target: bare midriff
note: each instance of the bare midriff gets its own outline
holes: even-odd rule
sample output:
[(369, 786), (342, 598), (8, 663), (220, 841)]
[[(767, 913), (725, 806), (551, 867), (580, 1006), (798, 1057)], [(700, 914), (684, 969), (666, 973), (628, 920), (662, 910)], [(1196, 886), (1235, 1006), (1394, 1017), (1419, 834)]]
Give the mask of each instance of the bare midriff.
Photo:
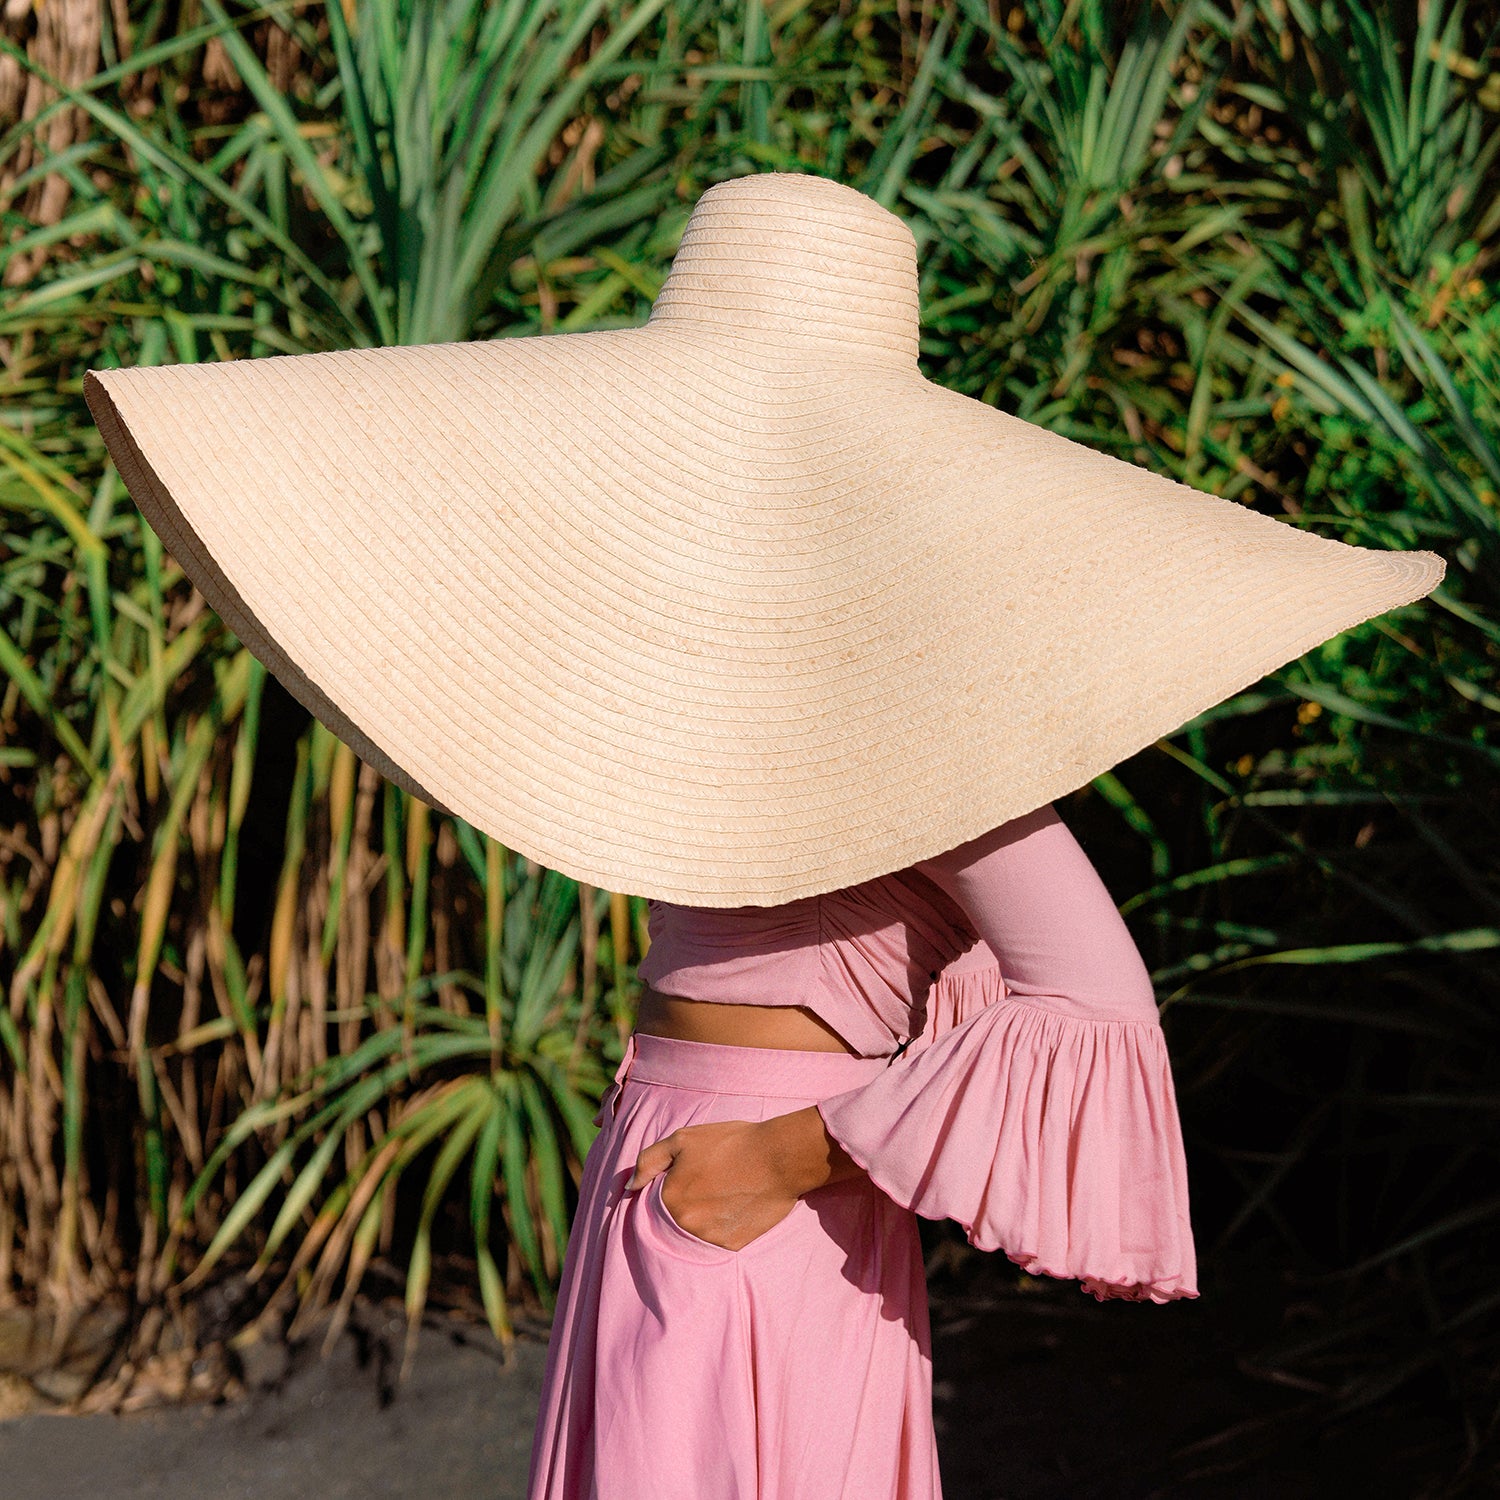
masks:
[(636, 1030), (647, 1034), (722, 1045), (855, 1053), (835, 1031), (807, 1008), (799, 1006), (708, 1002), (661, 994), (645, 986), (638, 1002)]

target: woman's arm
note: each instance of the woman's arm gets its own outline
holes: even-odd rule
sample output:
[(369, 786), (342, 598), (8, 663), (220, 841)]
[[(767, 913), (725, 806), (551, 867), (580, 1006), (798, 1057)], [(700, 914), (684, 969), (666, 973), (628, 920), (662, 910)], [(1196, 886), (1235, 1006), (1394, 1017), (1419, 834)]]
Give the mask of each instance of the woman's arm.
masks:
[(667, 1207), (696, 1235), (736, 1250), (780, 1221), (800, 1193), (864, 1170), (892, 1200), (929, 1218), (953, 1218), (982, 1249), (1000, 1249), (1032, 1273), (1078, 1278), (1095, 1297), (1161, 1301), (1198, 1296), (1185, 1164), (1170, 1066), (1149, 973), (1103, 881), (1050, 803), (916, 867), (957, 900), (1000, 962), (1006, 996), (861, 1087), (773, 1120), (690, 1126), (643, 1152), (632, 1186), (673, 1167), (662, 1193)]
[(956, 899), (1000, 962), (1006, 995), (865, 1085), (818, 1103), (829, 1133), (891, 1198), (925, 1217), (955, 1219), (978, 1248), (1002, 1250), (1032, 1273), (1078, 1278), (1095, 1297), (1161, 1301), (1197, 1296), (1186, 1167), (1168, 1053), (1148, 971), (1106, 886), (1050, 803), (916, 867)]

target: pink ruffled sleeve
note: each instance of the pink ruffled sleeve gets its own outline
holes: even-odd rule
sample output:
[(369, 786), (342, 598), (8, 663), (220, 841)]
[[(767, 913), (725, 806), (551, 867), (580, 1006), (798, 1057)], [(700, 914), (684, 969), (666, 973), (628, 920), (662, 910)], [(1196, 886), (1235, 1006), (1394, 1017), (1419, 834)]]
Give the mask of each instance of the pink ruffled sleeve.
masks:
[(1148, 970), (1106, 886), (1054, 808), (1049, 804), (916, 867), (956, 900), (998, 958), (1006, 994), (859, 1089), (828, 1098), (818, 1106), (829, 1132), (891, 1198), (927, 1218), (954, 1218), (977, 1248), (1003, 1251), (1030, 1273), (1076, 1279), (1098, 1299), (1167, 1301), (1198, 1296), (1185, 1157), (1169, 1058)]

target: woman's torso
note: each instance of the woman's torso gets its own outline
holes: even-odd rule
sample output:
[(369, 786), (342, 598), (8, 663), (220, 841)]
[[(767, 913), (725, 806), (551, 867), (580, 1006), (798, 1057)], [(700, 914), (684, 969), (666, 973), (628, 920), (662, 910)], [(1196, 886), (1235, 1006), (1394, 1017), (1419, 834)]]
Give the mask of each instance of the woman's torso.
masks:
[[(952, 898), (919, 872), (910, 868), (822, 895), (769, 907), (708, 908), (655, 901), (648, 902), (650, 945), (637, 971), (646, 988), (641, 1011), (641, 1028), (694, 1037), (692, 1011), (683, 1001), (748, 1008), (732, 1028), (698, 1023), (699, 1040), (738, 1040), (741, 1045), (838, 1047), (866, 1056), (887, 1055), (908, 1039), (934, 1030), (930, 1004), (937, 982), (981, 977), (987, 1000), (1003, 987), (996, 957)], [(798, 1007), (808, 1013), (801, 1037), (764, 1008)]]

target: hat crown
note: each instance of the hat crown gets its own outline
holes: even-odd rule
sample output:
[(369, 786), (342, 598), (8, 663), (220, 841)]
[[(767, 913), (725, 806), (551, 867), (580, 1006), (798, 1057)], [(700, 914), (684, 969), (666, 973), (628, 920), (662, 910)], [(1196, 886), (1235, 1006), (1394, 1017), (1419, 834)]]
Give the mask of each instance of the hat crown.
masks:
[(701, 194), (685, 228), (669, 274), (653, 306), (648, 323), (731, 333), (754, 332), (789, 347), (841, 352), (885, 363), (916, 364), (920, 317), (915, 239), (901, 218), (855, 188), (812, 174), (759, 173), (714, 183)]

